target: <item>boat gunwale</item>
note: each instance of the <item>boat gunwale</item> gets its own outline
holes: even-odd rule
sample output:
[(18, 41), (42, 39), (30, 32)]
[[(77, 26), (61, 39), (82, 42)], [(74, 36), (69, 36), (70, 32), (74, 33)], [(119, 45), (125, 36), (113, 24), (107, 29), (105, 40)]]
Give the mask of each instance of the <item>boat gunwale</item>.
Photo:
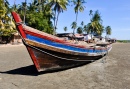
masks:
[[(41, 43), (31, 40), (27, 39), (25, 39), (26, 43), (32, 46), (46, 49), (59, 52), (67, 54), (75, 55), (79, 55), (90, 56), (96, 56), (104, 54), (108, 51), (106, 49), (105, 52), (97, 52), (93, 53), (85, 52), (78, 52), (64, 49), (52, 46)], [(110, 49), (109, 47), (108, 49)]]
[[(42, 32), (36, 29), (32, 28), (28, 26), (26, 26), (24, 25), (23, 27), (23, 31), (24, 30), (26, 34), (34, 35), (35, 36), (49, 40), (59, 43), (65, 44), (65, 45), (77, 47), (82, 48), (86, 48), (86, 47), (90, 48), (90, 46), (87, 46), (79, 44), (74, 44), (74, 42), (68, 42), (61, 38), (54, 36), (50, 34), (48, 34), (44, 32)], [(95, 44), (91, 45), (91, 46), (95, 46), (93, 45)], [(26, 27), (27, 27), (29, 28), (27, 29)]]

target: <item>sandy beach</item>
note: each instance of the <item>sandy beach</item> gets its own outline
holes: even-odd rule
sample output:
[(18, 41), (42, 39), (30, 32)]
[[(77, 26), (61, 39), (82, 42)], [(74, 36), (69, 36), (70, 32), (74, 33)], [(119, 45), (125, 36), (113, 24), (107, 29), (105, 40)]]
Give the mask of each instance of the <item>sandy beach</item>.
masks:
[[(26, 46), (21, 45), (13, 46), (1, 46), (0, 44), (0, 89), (130, 89), (130, 44), (128, 43), (114, 43), (111, 51), (108, 56), (105, 57), (94, 62), (77, 67), (61, 71), (51, 72), (44, 72), (38, 73), (35, 68), (25, 47)], [(102, 59), (103, 61), (106, 57), (106, 61), (103, 62)]]

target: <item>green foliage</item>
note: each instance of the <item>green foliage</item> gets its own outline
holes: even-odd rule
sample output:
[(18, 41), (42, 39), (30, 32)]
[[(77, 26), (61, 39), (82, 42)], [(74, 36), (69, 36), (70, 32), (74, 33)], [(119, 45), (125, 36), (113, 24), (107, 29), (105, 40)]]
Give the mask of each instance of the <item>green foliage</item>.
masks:
[(77, 22), (72, 22), (71, 27), (73, 30), (73, 35), (75, 32), (76, 27), (77, 29)]
[(83, 12), (85, 7), (84, 8), (83, 3), (85, 3), (85, 1), (83, 0), (73, 0), (74, 6), (75, 4), (74, 10), (76, 14), (76, 21), (77, 23), (78, 14), (79, 10), (81, 12)]
[(87, 33), (88, 28), (87, 25), (84, 25), (83, 30), (83, 32)]
[(39, 12), (40, 13), (35, 12), (33, 13), (28, 13), (26, 16), (26, 21), (27, 25), (37, 29), (41, 31), (46, 32), (50, 34), (54, 33), (53, 32), (53, 30), (52, 26), (53, 26), (51, 21), (47, 20), (49, 19), (44, 18), (44, 14)]
[(107, 35), (111, 35), (111, 28), (112, 27), (108, 26), (105, 28), (106, 32)]
[(27, 18), (25, 20), (25, 22), (27, 25), (39, 30), (50, 34), (53, 34), (53, 25), (51, 20), (52, 16), (51, 11), (48, 10), (50, 10), (47, 5), (44, 5), (46, 4), (42, 1), (33, 0), (35, 1), (31, 2), (28, 6), (28, 3), (26, 6), (26, 3), (22, 3), (22, 5), (20, 5), (17, 9), (17, 11), (20, 15), (23, 20), (25, 19), (23, 18)]
[(98, 9), (94, 14), (93, 16), (92, 11), (93, 10), (90, 10), (90, 14), (92, 17), (90, 21), (91, 21), (91, 22), (87, 24), (87, 30), (88, 28), (87, 33), (89, 33), (98, 35), (102, 35), (102, 34), (104, 30), (104, 26), (102, 24), (102, 20), (100, 15), (98, 11)]
[(117, 42), (124, 43), (130, 43), (130, 40), (117, 40)]
[(7, 29), (0, 29), (0, 36), (12, 36), (16, 31), (17, 30)]
[[(24, 2), (20, 5), (14, 5), (13, 7), (15, 11), (19, 13), (22, 18), (23, 22), (25, 17), (26, 17), (25, 22), (27, 25), (50, 34), (52, 34), (56, 33), (57, 26), (59, 15), (62, 12), (66, 10), (67, 10), (67, 5), (71, 3), (72, 4), (74, 5), (74, 9), (76, 16), (76, 21), (71, 24), (71, 28), (73, 29), (73, 35), (76, 29), (78, 33), (84, 33), (82, 32), (88, 33), (100, 35), (102, 35), (102, 34), (104, 30), (104, 26), (102, 25), (102, 21), (100, 13), (99, 13), (97, 9), (94, 14), (92, 10), (90, 10), (90, 22), (86, 25), (85, 26), (83, 20), (80, 27), (77, 26), (77, 20), (78, 14), (79, 12), (83, 12), (85, 8), (86, 7), (82, 5), (85, 3), (85, 0), (32, 0), (32, 2), (28, 4), (25, 2)], [(0, 8), (3, 8), (2, 10), (0, 9), (0, 17), (4, 18), (2, 17), (5, 15), (1, 14), (1, 13), (5, 13), (7, 9), (5, 11), (5, 9), (2, 5)], [(67, 29), (67, 27), (64, 27), (64, 31), (68, 30)], [(111, 33), (109, 32), (108, 34), (110, 35)], [(5, 32), (0, 32), (3, 33), (7, 33)], [(2, 24), (1, 24), (2, 26), (4, 25)], [(3, 31), (3, 30), (4, 29), (0, 30)], [(51, 22), (54, 21), (53, 23)], [(2, 1), (4, 0), (0, 0)], [(9, 30), (8, 32), (10, 32)], [(13, 34), (13, 31), (12, 32)]]
[(7, 0), (3, 1), (5, 0), (0, 0), (0, 36), (11, 36), (16, 32), (15, 28), (16, 29), (13, 22), (11, 17), (10, 16), (10, 11), (9, 4)]
[(67, 7), (66, 7), (68, 4), (68, 0), (48, 0), (48, 4), (46, 5), (49, 5), (52, 10), (54, 10), (54, 35), (55, 35), (57, 27), (58, 20), (59, 16), (59, 14), (65, 10), (67, 10)]
[(77, 29), (77, 33), (82, 34), (83, 32), (83, 31), (82, 27), (78, 27)]
[(66, 32), (68, 30), (67, 27), (64, 27), (64, 31)]

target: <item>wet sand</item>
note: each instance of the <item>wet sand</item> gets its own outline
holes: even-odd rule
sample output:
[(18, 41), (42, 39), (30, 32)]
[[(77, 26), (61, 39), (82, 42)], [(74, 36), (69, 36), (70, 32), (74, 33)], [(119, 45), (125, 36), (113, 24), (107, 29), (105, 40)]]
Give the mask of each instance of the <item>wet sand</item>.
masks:
[(37, 73), (37, 72), (28, 54), (26, 49), (23, 45), (13, 46), (1, 46), (0, 44), (0, 89), (130, 89), (130, 44), (124, 43), (115, 43), (112, 50), (107, 57), (106, 61), (104, 64), (102, 61), (105, 57), (97, 61), (78, 67), (61, 71), (53, 72), (45, 72)]

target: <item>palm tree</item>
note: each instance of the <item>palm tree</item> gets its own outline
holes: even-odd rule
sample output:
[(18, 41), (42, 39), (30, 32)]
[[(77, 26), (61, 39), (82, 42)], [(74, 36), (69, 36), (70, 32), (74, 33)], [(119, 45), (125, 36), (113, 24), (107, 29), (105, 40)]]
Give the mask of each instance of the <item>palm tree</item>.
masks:
[(75, 30), (77, 27), (77, 22), (72, 22), (71, 26), (73, 27), (71, 27), (73, 30), (73, 34), (75, 37), (74, 33), (75, 35)]
[(87, 34), (91, 34), (91, 38), (92, 38), (93, 30), (92, 24), (90, 23), (88, 23), (85, 28), (86, 28), (86, 30)]
[(91, 21), (92, 22), (88, 23), (87, 27), (88, 25), (88, 32), (92, 33), (90, 34), (95, 34), (100, 35), (103, 31), (102, 20), (100, 15), (98, 11), (98, 9), (94, 14), (91, 19)]
[[(55, 17), (54, 20), (54, 35), (56, 32), (58, 19), (60, 13), (64, 11), (62, 10), (67, 10), (67, 7), (66, 7), (68, 4), (68, 0), (48, 0), (49, 2), (48, 6), (49, 5), (52, 9), (53, 8), (55, 16), (53, 17)], [(57, 19), (56, 17), (57, 14)], [(55, 18), (56, 18), (56, 19), (55, 20)]]
[(87, 33), (87, 29), (88, 31), (87, 25), (84, 25), (83, 30), (83, 32)]
[(97, 31), (97, 35), (100, 35), (101, 36), (104, 31), (104, 26), (100, 24), (99, 25), (99, 29)]
[(84, 3), (86, 2), (83, 0), (75, 0), (73, 1), (75, 6), (74, 9), (76, 16), (76, 23), (77, 21), (78, 14), (79, 10), (81, 12), (85, 11), (84, 10), (83, 2)]
[(90, 18), (90, 22), (91, 20), (93, 15), (93, 11), (91, 9), (89, 13)]
[(84, 33), (83, 32), (83, 31), (82, 27), (78, 27), (77, 29), (77, 33), (80, 34)]
[(66, 32), (68, 30), (67, 27), (64, 27), (64, 31)]
[(82, 20), (81, 24), (82, 28), (84, 26), (84, 22)]
[[(47, 3), (49, 2), (45, 2), (46, 0), (42, 2), (42, 10), (45, 16), (43, 17), (49, 20), (50, 22), (50, 20), (55, 18), (54, 12), (52, 10), (50, 4)], [(46, 3), (43, 3), (44, 2)]]
[(111, 30), (112, 30), (110, 26), (108, 26), (104, 29), (106, 30), (106, 35), (108, 39), (110, 34), (111, 36)]
[(25, 0), (24, 4), (23, 2), (24, 12), (24, 20), (23, 21), (25, 25), (25, 20), (26, 10), (27, 0)]

